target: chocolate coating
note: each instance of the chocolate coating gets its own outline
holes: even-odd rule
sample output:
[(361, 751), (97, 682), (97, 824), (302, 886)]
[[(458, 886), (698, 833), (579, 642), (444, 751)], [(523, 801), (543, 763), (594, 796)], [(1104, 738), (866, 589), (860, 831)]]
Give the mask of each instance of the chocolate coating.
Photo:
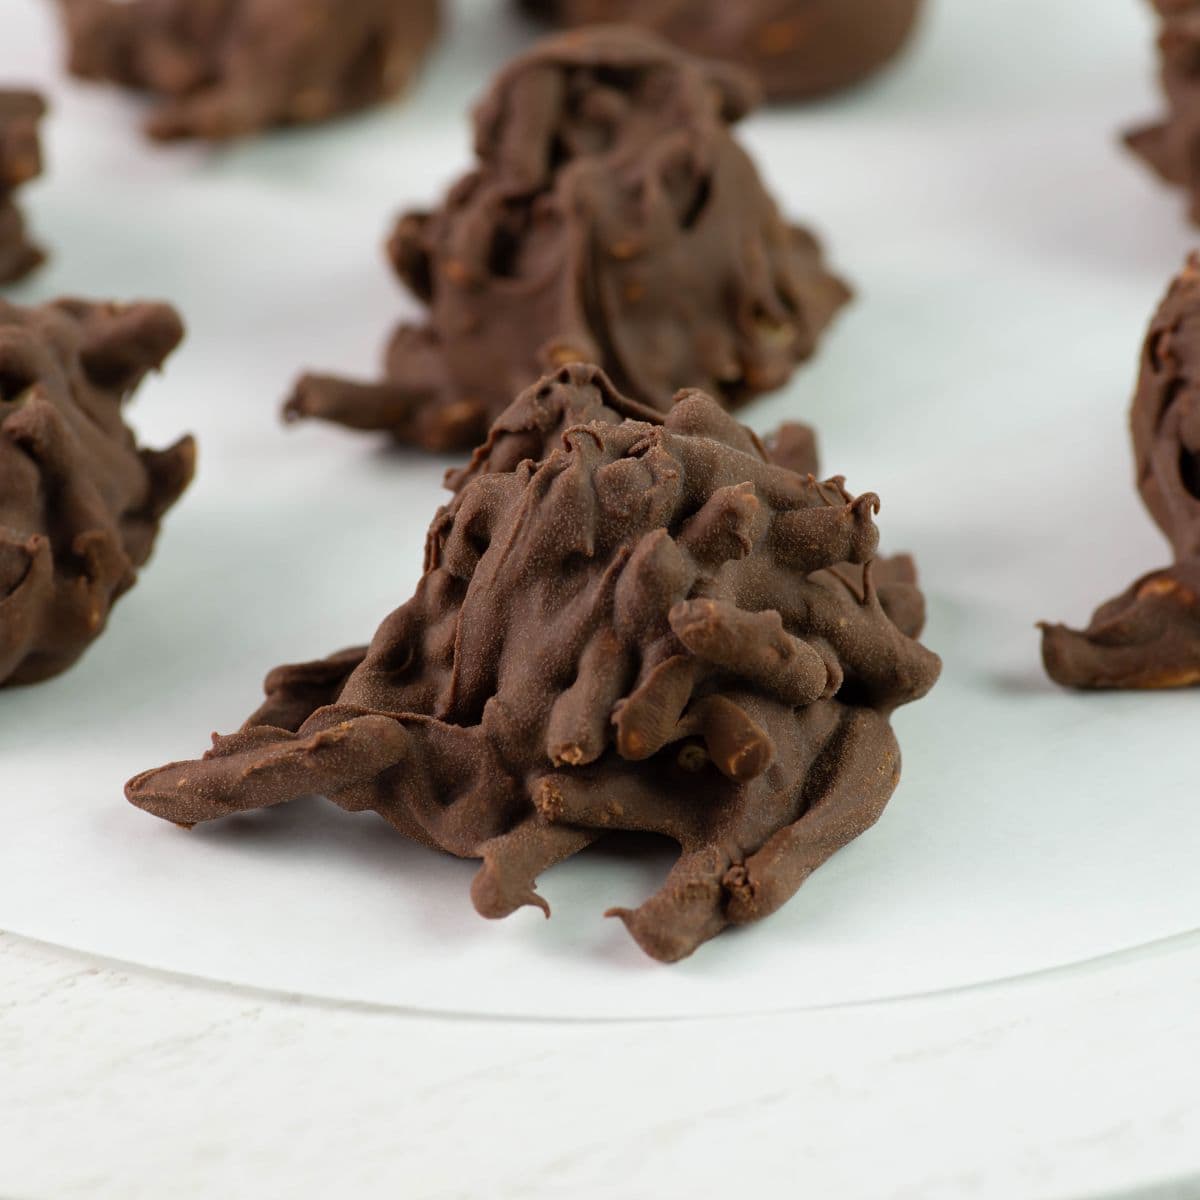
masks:
[(122, 407), (149, 371), (159, 367), (183, 337), (182, 324), (173, 309), (159, 304), (114, 305), (64, 300), (29, 310), (0, 302), (0, 686), (41, 681), (70, 667), (102, 631), (113, 603), (136, 582), (136, 571), (150, 556), (162, 517), (188, 485), (194, 469), (194, 444), (186, 437), (165, 451), (141, 450), (122, 418)]
[(784, 384), (797, 364), (814, 353), (817, 339), (850, 293), (826, 268), (812, 235), (785, 223), (730, 129), (756, 102), (756, 88), (744, 72), (687, 56), (659, 39), (629, 29), (607, 28), (546, 39), (503, 71), (474, 115), (479, 166), (452, 188), (440, 210), (403, 217), (391, 241), (391, 260), (404, 283), (430, 310), (426, 325), (401, 325), (388, 351), (385, 382), (367, 386), (316, 375), (302, 378), (285, 411), (290, 418), (319, 417), (363, 430), (387, 430), (401, 441), (436, 450), (473, 447), (519, 391), (552, 367), (575, 361), (599, 362), (625, 394), (663, 412), (681, 387), (701, 387), (730, 408)]
[(16, 189), (42, 173), (42, 160), (38, 126), (46, 110), (41, 97), (34, 93), (17, 91), (0, 91), (0, 284), (13, 282), (25, 276), (44, 260), (43, 252), (29, 240), (23, 217), (13, 200)]
[(147, 133), (158, 139), (200, 138), (218, 140), (247, 135), (271, 126), (314, 123), (374, 104), (406, 87), (438, 33), (438, 0), (191, 0), (58, 0), (70, 46), (69, 68), (80, 77), (109, 81), (156, 94), (162, 101), (147, 122)]
[(874, 569), (877, 499), (771, 464), (756, 437), (700, 392), (685, 393), (665, 417), (622, 397), (595, 366), (564, 366), (520, 397), (455, 484), (460, 490), (433, 520), (417, 594), (384, 621), (370, 646), (270, 674), (266, 702), (237, 734), (217, 738), (204, 760), (149, 771), (127, 785), (133, 804), (184, 825), (321, 793), (349, 811), (372, 809), (412, 839), (482, 862), (471, 896), (481, 915), (500, 918), (527, 904), (548, 908), (533, 888), (539, 873), (614, 829), (649, 831), (677, 840), (683, 852), (661, 892), (635, 910), (612, 909), (648, 954), (669, 962), (683, 957), (727, 926), (759, 920), (779, 908), (824, 860), (875, 821), (898, 782), (899, 751), (888, 720), (895, 707), (923, 696), (938, 676), (939, 660), (916, 641), (922, 608), (908, 559)]
[(1152, 322), (1143, 347), (1139, 380), (1132, 411), (1132, 428), (1139, 489), (1147, 508), (1171, 544), (1175, 564), (1138, 580), (1126, 593), (1099, 608), (1086, 632), (1078, 633), (1057, 625), (1044, 627), (1043, 654), (1048, 672), (1059, 683), (1074, 687), (1160, 689), (1200, 684), (1200, 255), (1192, 255), (1180, 276), (1175, 279)]
[(923, 0), (656, 0), (520, 0), (527, 11), (544, 20), (571, 27), (610, 22), (628, 22), (650, 29), (692, 53), (732, 61), (755, 72), (771, 99), (787, 100), (815, 98), (857, 84), (878, 72), (901, 52), (913, 33)]
[(1193, 222), (1200, 224), (1200, 160), (1195, 151), (1200, 132), (1200, 0), (1151, 0), (1161, 20), (1158, 44), (1160, 55), (1160, 76), (1167, 107), (1164, 118), (1126, 133), (1126, 142), (1164, 181), (1186, 188), (1190, 199), (1190, 214)]

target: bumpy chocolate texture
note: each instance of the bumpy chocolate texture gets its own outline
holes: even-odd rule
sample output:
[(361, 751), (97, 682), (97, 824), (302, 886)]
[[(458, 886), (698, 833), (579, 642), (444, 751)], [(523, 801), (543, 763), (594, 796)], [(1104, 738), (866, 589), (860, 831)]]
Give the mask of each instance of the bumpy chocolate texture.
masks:
[[(665, 961), (680, 959), (728, 925), (756, 921), (775, 911), (826, 858), (874, 822), (897, 784), (900, 754), (888, 720), (894, 708), (922, 696), (937, 678), (939, 661), (916, 641), (924, 610), (909, 560), (876, 565), (876, 496), (849, 497), (838, 479), (824, 484), (769, 462), (755, 437), (702, 393), (686, 393), (666, 416), (620, 396), (596, 367), (572, 364), (527, 391), (503, 416), (470, 464), (450, 480), (459, 490), (429, 529), (425, 573), (413, 598), (384, 621), (370, 647), (270, 674), (265, 704), (236, 735), (218, 738), (203, 760), (150, 771), (128, 784), (129, 799), (154, 814), (185, 825), (316, 793), (352, 811), (374, 809), (406, 836), (483, 863), (471, 891), (479, 913), (499, 918), (526, 904), (547, 908), (533, 888), (538, 873), (613, 830), (650, 831), (677, 840), (683, 852), (660, 893), (635, 910), (614, 910), (646, 952)], [(812, 448), (806, 437), (787, 436), (781, 444), (803, 462)]]
[(1200, 159), (1194, 150), (1200, 135), (1200, 0), (1151, 0), (1161, 19), (1159, 46), (1161, 62), (1160, 74), (1168, 111), (1163, 119), (1126, 134), (1126, 143), (1167, 182), (1184, 187), (1190, 196), (1192, 220), (1200, 225)]
[(28, 238), (23, 217), (13, 200), (15, 190), (41, 173), (42, 163), (38, 126), (45, 112), (44, 103), (37, 94), (26, 92), (0, 91), (0, 284), (12, 282), (23, 277), (43, 261), (44, 255)]
[(217, 140), (250, 134), (270, 126), (317, 122), (379, 102), (405, 88), (438, 33), (438, 0), (118, 0), (58, 0), (69, 40), (71, 71), (84, 78), (107, 80), (159, 95), (163, 102), (146, 123), (148, 133), (158, 139), (200, 138)]
[(522, 0), (524, 8), (542, 19), (572, 27), (607, 22), (631, 22), (654, 31), (691, 52), (735, 62), (755, 71), (772, 99), (804, 99), (824, 95), (863, 81), (883, 68), (900, 53), (913, 33), (923, 0), (736, 0), (558, 0)]
[(731, 408), (781, 385), (815, 349), (818, 337), (849, 293), (827, 270), (812, 235), (785, 223), (729, 128), (755, 103), (755, 86), (742, 71), (688, 57), (659, 39), (628, 29), (604, 29), (546, 39), (503, 71), (475, 115), (478, 168), (454, 186), (439, 211), (403, 217), (391, 241), (391, 257), (401, 279), (430, 308), (427, 325), (400, 327), (388, 351), (385, 382), (366, 386), (315, 375), (303, 378), (285, 410), (290, 418), (321, 417), (357, 428), (391, 431), (399, 440), (436, 450), (473, 447), (515, 395), (549, 369), (572, 361), (599, 362), (626, 394), (664, 412), (680, 387), (701, 387)]
[(1132, 427), (1139, 488), (1147, 508), (1172, 545), (1175, 564), (1138, 580), (1126, 593), (1099, 608), (1086, 632), (1077, 633), (1057, 625), (1044, 628), (1043, 655), (1048, 672), (1058, 683), (1083, 688), (1162, 689), (1200, 684), (1200, 256), (1193, 255), (1170, 289), (1152, 323), (1143, 348), (1140, 377), (1133, 406)]
[(135, 583), (136, 571), (150, 556), (162, 516), (190, 482), (194, 464), (194, 443), (187, 437), (165, 451), (140, 450), (122, 418), (122, 406), (150, 370), (160, 367), (184, 333), (178, 315), (166, 305), (139, 304), (126, 307), (66, 300), (27, 310), (0, 302), (0, 685), (32, 683), (69, 668), (102, 631), (113, 603)]

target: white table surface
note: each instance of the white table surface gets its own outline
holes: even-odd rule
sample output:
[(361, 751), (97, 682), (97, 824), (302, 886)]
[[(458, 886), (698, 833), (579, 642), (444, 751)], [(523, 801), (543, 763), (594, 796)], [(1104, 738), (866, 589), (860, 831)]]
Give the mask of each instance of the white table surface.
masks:
[[(771, 1016), (649, 1021), (483, 1019), (316, 999), (172, 974), (0, 931), (0, 1199), (167, 1197), (651, 1198), (743, 1192), (768, 1196), (1050, 1199), (1200, 1197), (1200, 934), (1185, 934), (1011, 981), (889, 1001), (819, 1005)], [(900, 241), (888, 256), (868, 240), (878, 205), (944, 208), (948, 245), (965, 219), (990, 222), (1015, 255), (1046, 253), (1056, 275), (1095, 279), (1094, 308), (1055, 311), (1063, 354), (1081, 389), (1063, 404), (1102, 400), (1082, 448), (1120, 471), (1127, 453), (1119, 423), (1140, 323), (1190, 241), (1179, 205), (1112, 149), (1113, 128), (1153, 111), (1148, 25), (1131, 1), (1039, 0), (942, 0), (917, 54), (877, 87), (804, 119), (817, 159), (854, 168), (845, 146), (868, 145), (881, 180), (835, 211), (836, 183), (816, 172), (797, 205), (829, 231), (835, 255), (864, 290), (862, 325), (847, 324), (799, 386), (826, 397), (869, 397), (883, 386), (933, 402), (961, 392), (974, 447), (985, 446), (1006, 390), (1038, 383), (1038, 363), (1015, 363), (1004, 338), (1033, 340), (1037, 297), (996, 335), (995, 359), (966, 376), (952, 358), (957, 312), (947, 311), (944, 344), (915, 293), (910, 312), (903, 297), (921, 262)], [(460, 0), (457, 31), (407, 108), (335, 131), (265, 143), (213, 169), (231, 206), (267, 178), (281, 200), (279, 239), (305, 231), (284, 195), (304, 180), (310, 145), (321, 163), (362, 168), (347, 147), (464, 100), (525, 34), (486, 0)], [(145, 223), (163, 285), (121, 251), (101, 212), (61, 183), (76, 162), (28, 196), (32, 219), (58, 257), (19, 297), (30, 300), (79, 286), (125, 295), (151, 287), (187, 300), (208, 263), (171, 245), (150, 213)], [(69, 146), (62, 125), (101, 105), (112, 124), (88, 151), (99, 197), (120, 191), (103, 171), (148, 170), (175, 201), (180, 170), (207, 171), (199, 158), (146, 157), (132, 130), (129, 102), (58, 78), (46, 9), (38, 0), (0, 0), (0, 82), (27, 78), (51, 88), (59, 116), (51, 144)], [(1132, 532), (1115, 550), (1099, 528), (1084, 534), (1077, 575), (1052, 595), (1078, 617), (1103, 580), (1154, 563), (1157, 547), (1123, 479), (1096, 507)], [(904, 522), (918, 487), (889, 468), (888, 436), (835, 410), (816, 414), (838, 469), (849, 456), (895, 503), (885, 516), (919, 542), (921, 521)], [(331, 286), (355, 289), (339, 365), (361, 364), (401, 307), (382, 269), (351, 243)], [(441, 178), (408, 179), (402, 156), (349, 179), (347, 202), (374, 236), (400, 202), (436, 196)], [(270, 405), (294, 365), (330, 365), (316, 338), (284, 360), (235, 362), (245, 392), (267, 398), (249, 420), (248, 456), (276, 443)], [(137, 411), (153, 442), (209, 418), (185, 369), (181, 386), (154, 383), (169, 400)], [(363, 459), (359, 444), (331, 433), (294, 442), (295, 454), (331, 479)], [(857, 354), (872, 328), (907, 323), (929, 348), (906, 358)], [(131, 629), (117, 625), (71, 683), (91, 687)], [(747, 127), (749, 142), (768, 152), (787, 131), (774, 113)], [(237, 320), (197, 298), (199, 342)], [(17, 837), (22, 797), (5, 788), (0, 758), (0, 815)], [(889, 112), (905, 154), (889, 153), (886, 123), (863, 142), (845, 141)], [(275, 325), (306, 318), (299, 270)], [(375, 456), (349, 487), (381, 488), (390, 465)], [(377, 617), (396, 584), (376, 579), (360, 607)], [(963, 146), (960, 177), (936, 152), (939, 137)], [(790, 413), (784, 396), (755, 410), (761, 428)], [(461, 134), (439, 168), (449, 178), (463, 162)], [(1065, 897), (1064, 905), (1098, 901), (1092, 879)], [(126, 606), (153, 605), (153, 570)], [(1008, 682), (1015, 689), (1040, 687), (1024, 662)], [(929, 185), (910, 164), (926, 155), (941, 173)], [(331, 617), (361, 636), (365, 616), (348, 610)], [(971, 201), (965, 217), (946, 201), (956, 185)], [(779, 1007), (778, 995), (745, 998), (744, 1009)], [(943, 632), (958, 610), (934, 596)], [(797, 165), (770, 160), (765, 169), (779, 180)], [(242, 299), (266, 300), (248, 274)], [(1085, 502), (1070, 494), (1056, 500), (1064, 514)]]
[(1115, 1197), (1192, 1200), (1200, 1193), (1200, 1095), (1195, 1087), (1200, 960), (1196, 939), (1025, 983), (885, 1005), (739, 1020), (604, 1024), (436, 1019), (213, 986), (126, 967), (5, 936), (0, 939), (0, 1191), (11, 1200), (324, 1197), (518, 1200), (746, 1195), (911, 1200), (1074, 1200)]

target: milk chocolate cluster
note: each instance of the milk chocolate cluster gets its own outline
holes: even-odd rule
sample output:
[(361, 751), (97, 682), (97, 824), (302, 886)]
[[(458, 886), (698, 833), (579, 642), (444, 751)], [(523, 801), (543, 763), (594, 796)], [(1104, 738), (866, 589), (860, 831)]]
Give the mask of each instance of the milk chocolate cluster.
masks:
[[(372, 809), (419, 842), (483, 862), (471, 893), (480, 914), (500, 918), (527, 904), (548, 908), (533, 888), (539, 873), (614, 830), (648, 831), (675, 839), (683, 852), (661, 891), (635, 910), (613, 909), (646, 952), (666, 962), (682, 958), (727, 926), (754, 922), (776, 911), (823, 861), (874, 822), (896, 787), (901, 761), (889, 718), (895, 708), (923, 696), (938, 676), (939, 660), (916, 641), (924, 610), (909, 561), (877, 563), (876, 496), (851, 497), (839, 478), (823, 483), (770, 462), (760, 442), (708, 396), (689, 391), (665, 414), (623, 397), (596, 367), (571, 365), (530, 388), (505, 415), (470, 465), (453, 479), (458, 494), (436, 515), (427, 538), (425, 572), (413, 597), (384, 621), (370, 646), (270, 674), (265, 704), (236, 735), (218, 738), (202, 760), (151, 770), (127, 786), (134, 804), (183, 826), (318, 793), (351, 811)], [(783, 442), (793, 453), (808, 440), (789, 434)]]
[(122, 408), (149, 370), (159, 368), (183, 336), (177, 313), (165, 305), (139, 304), (126, 307), (67, 300), (28, 310), (0, 302), (0, 686), (40, 681), (69, 667), (103, 630), (112, 605), (136, 581), (136, 571), (150, 556), (162, 517), (189, 484), (194, 466), (194, 443), (186, 437), (165, 451), (140, 449), (122, 417)]
[(1140, 377), (1133, 405), (1132, 424), (1138, 484), (1144, 503), (1172, 546), (1174, 565), (1138, 580), (1127, 592), (1098, 609), (1087, 631), (1075, 632), (1055, 624), (1044, 628), (1043, 652), (1047, 670), (1058, 683), (1073, 687), (1157, 689), (1200, 685), (1200, 256), (1193, 255), (1171, 288), (1152, 322), (1143, 347)]
[(1131, 131), (1126, 137), (1127, 144), (1167, 182), (1185, 188), (1189, 197), (1191, 219), (1200, 225), (1200, 159), (1195, 150), (1200, 135), (1200, 0), (1151, 0), (1160, 17), (1160, 73), (1167, 111), (1162, 119)]
[(42, 162), (38, 127), (46, 106), (36, 93), (0, 90), (0, 284), (12, 282), (23, 277), (43, 261), (44, 255), (28, 238), (24, 218), (14, 202), (14, 192), (42, 172)]
[(385, 381), (369, 385), (312, 375), (301, 380), (286, 409), (290, 418), (319, 417), (360, 429), (388, 431), (403, 442), (438, 450), (474, 447), (515, 395), (545, 371), (570, 362), (600, 363), (626, 395), (665, 412), (678, 388), (699, 386), (730, 408), (784, 384), (849, 295), (845, 286), (827, 271), (813, 235), (784, 221), (731, 127), (757, 103), (757, 88), (742, 70), (690, 57), (656, 37), (626, 28), (604, 28), (546, 39), (503, 71), (475, 114), (477, 168), (458, 182), (437, 211), (404, 216), (390, 241), (391, 259), (401, 279), (429, 309), (425, 324), (400, 326), (387, 353)]
[(203, 0), (58, 0), (69, 40), (71, 71), (82, 77), (113, 82), (155, 94), (162, 101), (147, 123), (148, 134), (159, 139), (199, 138), (217, 140), (250, 134), (271, 126), (313, 123), (376, 103), (404, 89), (436, 37), (439, 0)]
[(856, 84), (878, 72), (901, 52), (913, 32), (923, 0), (654, 0), (520, 0), (525, 8), (537, 17), (570, 27), (612, 22), (629, 22), (656, 32), (693, 53), (735, 62), (755, 72), (771, 99), (787, 100), (817, 97)]

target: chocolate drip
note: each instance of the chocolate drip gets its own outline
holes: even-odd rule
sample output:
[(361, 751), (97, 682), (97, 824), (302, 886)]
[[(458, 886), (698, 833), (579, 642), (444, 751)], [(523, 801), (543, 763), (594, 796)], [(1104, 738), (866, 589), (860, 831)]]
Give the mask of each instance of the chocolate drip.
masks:
[(187, 825), (320, 792), (347, 810), (374, 809), (404, 834), (454, 854), (483, 860), (471, 894), (480, 914), (499, 918), (524, 905), (547, 906), (534, 890), (537, 874), (612, 830), (650, 831), (675, 839), (682, 853), (663, 889), (636, 910), (613, 909), (646, 953), (669, 962), (683, 957), (727, 926), (762, 919), (783, 904), (821, 863), (875, 821), (896, 786), (900, 763), (889, 715), (930, 690), (941, 664), (916, 641), (923, 613), (910, 560), (875, 563), (877, 497), (849, 495), (839, 478), (824, 483), (771, 462), (757, 439), (703, 393), (684, 393), (664, 416), (624, 398), (598, 368), (579, 364), (562, 368), (525, 392), (501, 418), (469, 467), (452, 478), (458, 492), (433, 520), (417, 594), (384, 621), (369, 646), (269, 675), (266, 702), (238, 733), (217, 739), (204, 759), (149, 771), (129, 783), (128, 798), (151, 813)]
[(313, 123), (374, 104), (405, 89), (436, 36), (439, 20), (436, 0), (197, 0), (58, 0), (69, 43), (71, 71), (84, 78), (109, 81), (154, 94), (161, 101), (147, 122), (147, 132), (156, 139), (200, 138), (218, 140), (248, 135), (271, 126)]
[(1125, 593), (1098, 609), (1086, 631), (1076, 632), (1059, 625), (1044, 626), (1043, 653), (1047, 670), (1057, 682), (1074, 687), (1160, 689), (1200, 684), (1200, 256), (1194, 254), (1171, 286), (1150, 327), (1143, 348), (1140, 374), (1132, 412), (1132, 431), (1139, 489), (1144, 503), (1173, 548), (1175, 563), (1135, 582)]
[(770, 99), (783, 101), (816, 98), (859, 83), (879, 72), (902, 51), (912, 36), (923, 0), (658, 0), (519, 0), (525, 9), (540, 19), (569, 27), (625, 21), (655, 32), (692, 53), (732, 61), (756, 74)]
[(757, 103), (753, 80), (735, 68), (691, 58), (658, 39), (631, 29), (604, 29), (546, 39), (503, 71), (475, 113), (477, 168), (452, 187), (441, 209), (404, 216), (391, 239), (391, 256), (398, 275), (429, 310), (426, 324), (400, 326), (388, 350), (385, 380), (370, 385), (313, 375), (302, 378), (285, 408), (288, 419), (321, 418), (361, 430), (385, 430), (401, 441), (438, 451), (473, 448), (515, 395), (546, 371), (570, 362), (598, 362), (627, 395), (662, 412), (680, 388), (700, 387), (731, 408), (784, 384), (850, 294), (827, 270), (813, 235), (785, 223), (730, 127)]
[(0, 91), (0, 284), (13, 282), (23, 277), (44, 261), (44, 253), (29, 239), (23, 217), (14, 200), (16, 191), (42, 172), (42, 160), (39, 136), (39, 124), (45, 112), (45, 104), (37, 94), (26, 92)]
[(136, 581), (136, 571), (150, 556), (162, 517), (191, 481), (196, 453), (190, 437), (161, 452), (140, 448), (122, 418), (122, 408), (148, 372), (159, 368), (184, 336), (175, 310), (160, 304), (114, 305), (67, 300), (27, 310), (0, 302), (0, 686), (40, 681), (69, 668), (104, 628), (113, 603)]

